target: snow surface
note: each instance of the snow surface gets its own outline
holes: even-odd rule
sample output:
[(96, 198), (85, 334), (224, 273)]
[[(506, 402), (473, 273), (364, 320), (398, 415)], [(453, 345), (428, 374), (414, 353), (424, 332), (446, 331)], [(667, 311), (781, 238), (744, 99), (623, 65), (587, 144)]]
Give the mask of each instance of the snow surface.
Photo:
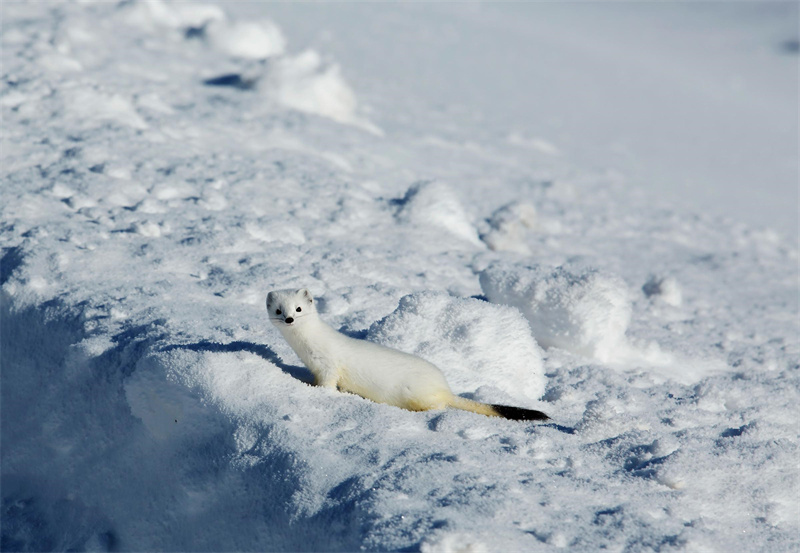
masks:
[[(590, 31), (600, 8), (579, 3), (565, 6), (205, 4), (150, 2), (107, 3), (2, 3), (1, 362), (2, 550), (319, 551), (391, 550), (450, 551), (796, 551), (800, 546), (798, 263), (796, 238), (785, 221), (796, 221), (797, 109), (786, 84), (797, 78), (797, 5), (726, 5), (614, 5)], [(457, 394), (545, 410), (552, 423), (528, 424), (455, 411), (414, 413), (308, 385), (311, 376), (266, 318), (263, 301), (269, 289), (310, 287), (322, 316), (337, 329), (424, 356), (441, 367)], [(604, 99), (620, 88), (619, 75), (631, 75), (634, 97), (671, 95), (689, 116), (679, 121), (623, 94), (598, 119), (587, 118), (587, 78)], [(697, 137), (729, 118), (729, 142), (697, 141), (699, 157), (682, 158), (673, 123)], [(770, 201), (751, 203), (748, 218), (719, 197), (738, 194), (753, 175), (763, 174)], [(672, 208), (666, 187), (642, 188), (642, 178), (672, 183), (679, 174), (714, 185), (698, 190), (675, 186), (690, 202)], [(611, 154), (603, 132), (622, 118), (636, 147), (622, 157)], [(469, 79), (469, 64), (495, 68), (494, 79)], [(718, 76), (742, 74), (739, 88), (720, 88)], [(513, 118), (521, 94), (537, 107)], [(660, 49), (650, 36), (673, 37), (674, 49)], [(701, 59), (716, 61), (704, 89)], [(589, 64), (579, 56), (597, 46)], [(736, 164), (721, 168), (724, 151)]]

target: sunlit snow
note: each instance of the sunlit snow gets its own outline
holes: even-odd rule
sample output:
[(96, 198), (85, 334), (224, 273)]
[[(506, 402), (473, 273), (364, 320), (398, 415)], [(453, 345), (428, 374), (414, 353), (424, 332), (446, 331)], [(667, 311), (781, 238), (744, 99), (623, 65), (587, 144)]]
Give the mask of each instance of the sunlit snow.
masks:
[[(2, 511), (0, 548), (4, 551), (420, 551), (424, 552), (569, 551), (791, 552), (800, 549), (798, 266), (797, 227), (797, 4), (785, 3), (356, 4), (221, 2), (210, 4), (154, 1), (2, 3), (0, 205)], [(529, 424), (454, 410), (411, 412), (320, 387), (265, 315), (266, 292), (284, 288), (310, 288), (324, 321), (342, 332), (421, 356), (439, 366), (455, 393), (475, 400), (543, 410), (553, 420)]]

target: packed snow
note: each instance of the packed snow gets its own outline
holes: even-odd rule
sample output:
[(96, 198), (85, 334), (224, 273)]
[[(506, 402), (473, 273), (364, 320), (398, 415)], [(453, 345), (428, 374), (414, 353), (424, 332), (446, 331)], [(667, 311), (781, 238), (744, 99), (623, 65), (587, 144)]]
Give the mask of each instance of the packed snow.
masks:
[[(412, 5), (193, 3), (153, 0), (112, 3), (2, 3), (1, 368), (2, 550), (7, 551), (556, 551), (796, 551), (800, 546), (798, 266), (797, 221), (797, 46), (797, 4), (614, 5), (592, 29), (594, 5)], [(553, 420), (529, 424), (454, 410), (411, 412), (311, 385), (311, 375), (267, 318), (263, 302), (270, 289), (310, 288), (322, 318), (346, 334), (413, 353), (439, 366), (456, 394), (478, 400), (543, 410)], [(608, 98), (627, 74), (632, 84), (600, 117), (588, 117), (585, 80), (592, 79), (599, 98)], [(750, 197), (743, 184), (761, 171), (770, 199), (734, 209), (721, 196)], [(684, 116), (646, 108), (670, 96)], [(680, 175), (707, 188), (664, 190)], [(678, 140), (695, 132), (704, 163)], [(611, 146), (601, 138), (616, 119), (622, 131)], [(739, 87), (720, 86), (730, 71), (740, 73)], [(743, 143), (713, 142), (711, 128)], [(655, 71), (645, 56), (659, 60), (664, 76)], [(707, 74), (699, 60), (719, 62)], [(736, 154), (732, 168), (715, 165)], [(515, 106), (533, 106), (515, 119)]]

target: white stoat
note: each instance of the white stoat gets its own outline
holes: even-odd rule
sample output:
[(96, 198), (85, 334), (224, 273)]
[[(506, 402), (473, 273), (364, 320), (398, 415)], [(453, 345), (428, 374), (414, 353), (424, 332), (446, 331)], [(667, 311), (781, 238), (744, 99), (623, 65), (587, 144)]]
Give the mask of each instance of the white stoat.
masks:
[(312, 296), (307, 289), (271, 291), (267, 297), (267, 310), (270, 319), (314, 376), (317, 385), (353, 393), (376, 402), (383, 403), (414, 411), (421, 411), (451, 407), (490, 416), (499, 416), (515, 420), (548, 420), (549, 416), (539, 411), (499, 405), (490, 405), (466, 399), (453, 394), (442, 372), (434, 365), (418, 357), (368, 341), (351, 338), (331, 328), (318, 315)]

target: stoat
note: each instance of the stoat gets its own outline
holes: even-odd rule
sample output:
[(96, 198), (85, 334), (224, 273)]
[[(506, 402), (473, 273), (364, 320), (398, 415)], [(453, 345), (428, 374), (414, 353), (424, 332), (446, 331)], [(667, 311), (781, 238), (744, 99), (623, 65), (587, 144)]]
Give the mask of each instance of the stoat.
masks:
[(270, 320), (280, 331), (289, 344), (314, 376), (316, 385), (350, 392), (379, 403), (383, 403), (414, 411), (442, 409), (449, 407), (473, 412), (488, 416), (497, 416), (515, 420), (549, 420), (544, 412), (515, 407), (480, 403), (453, 394), (442, 372), (434, 365), (418, 357), (368, 341), (351, 338), (328, 326), (318, 315), (312, 296), (307, 289), (294, 290), (277, 290), (268, 293), (266, 305)]

